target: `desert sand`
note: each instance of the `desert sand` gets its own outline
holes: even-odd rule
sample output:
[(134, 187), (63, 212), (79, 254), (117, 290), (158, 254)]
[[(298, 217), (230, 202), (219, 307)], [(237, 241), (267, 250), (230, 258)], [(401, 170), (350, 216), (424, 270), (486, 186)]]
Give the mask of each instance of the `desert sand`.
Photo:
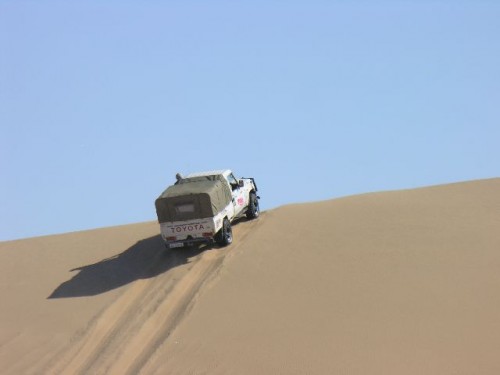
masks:
[(234, 226), (234, 243), (226, 248), (164, 250), (156, 221), (144, 223), (0, 243), (0, 374), (500, 374), (500, 178), (407, 190), (365, 194), (316, 203), (289, 205), (264, 212), (257, 221), (242, 221)]

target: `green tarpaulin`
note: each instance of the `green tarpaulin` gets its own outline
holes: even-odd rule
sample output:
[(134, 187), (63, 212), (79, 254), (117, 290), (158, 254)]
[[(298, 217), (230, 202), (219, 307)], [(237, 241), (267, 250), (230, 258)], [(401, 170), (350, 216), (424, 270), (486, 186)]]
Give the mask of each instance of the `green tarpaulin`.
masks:
[(156, 199), (155, 204), (159, 223), (168, 222), (191, 220), (210, 217), (214, 216), (224, 209), (231, 201), (232, 197), (230, 188), (222, 175), (215, 175), (180, 180), (177, 184), (170, 186)]

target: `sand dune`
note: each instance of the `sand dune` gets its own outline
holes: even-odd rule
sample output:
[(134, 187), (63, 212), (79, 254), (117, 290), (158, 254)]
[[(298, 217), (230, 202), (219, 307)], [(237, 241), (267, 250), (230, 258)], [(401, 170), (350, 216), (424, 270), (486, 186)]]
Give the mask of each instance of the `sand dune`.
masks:
[(235, 242), (229, 248), (164, 251), (155, 222), (0, 243), (0, 288), (2, 307), (0, 326), (0, 374), (333, 374), (500, 374), (500, 324), (500, 178), (409, 190), (368, 194), (316, 203), (286, 206), (264, 213), (258, 221), (238, 223), (234, 229)]

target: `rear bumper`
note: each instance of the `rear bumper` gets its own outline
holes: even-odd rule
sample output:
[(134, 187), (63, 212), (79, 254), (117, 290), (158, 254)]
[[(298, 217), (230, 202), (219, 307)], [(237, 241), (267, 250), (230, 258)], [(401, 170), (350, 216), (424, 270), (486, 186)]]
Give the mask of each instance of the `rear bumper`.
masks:
[(186, 247), (203, 244), (210, 244), (214, 242), (213, 238), (206, 237), (203, 237), (199, 238), (193, 238), (182, 240), (170, 242), (165, 242), (165, 245), (167, 249), (179, 248)]

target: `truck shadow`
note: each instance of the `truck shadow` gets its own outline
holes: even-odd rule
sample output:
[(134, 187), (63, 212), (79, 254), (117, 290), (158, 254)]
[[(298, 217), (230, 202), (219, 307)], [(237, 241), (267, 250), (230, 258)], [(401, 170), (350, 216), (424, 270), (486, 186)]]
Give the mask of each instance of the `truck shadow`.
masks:
[(138, 242), (123, 252), (110, 258), (104, 259), (96, 263), (79, 267), (70, 271), (79, 271), (75, 276), (59, 285), (50, 295), (47, 299), (93, 296), (102, 294), (130, 283), (139, 279), (145, 279), (154, 277), (178, 266), (188, 263), (191, 258), (205, 251), (208, 247), (193, 247), (170, 251), (165, 250), (160, 234)]

